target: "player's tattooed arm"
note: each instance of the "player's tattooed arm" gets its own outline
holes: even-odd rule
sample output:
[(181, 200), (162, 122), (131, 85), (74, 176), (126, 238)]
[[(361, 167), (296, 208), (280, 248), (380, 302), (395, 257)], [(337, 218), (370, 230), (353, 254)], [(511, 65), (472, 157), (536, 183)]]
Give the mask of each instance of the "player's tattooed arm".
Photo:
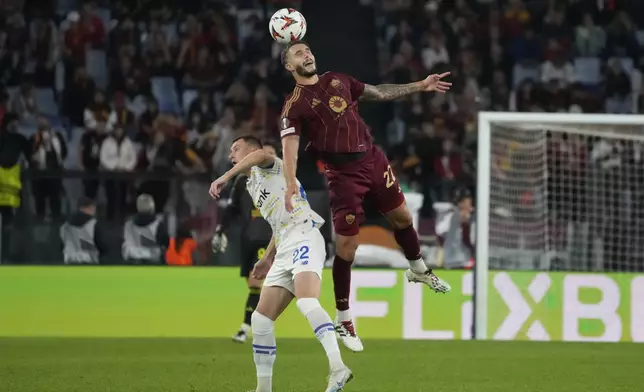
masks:
[(417, 81), (416, 83), (402, 84), (388, 84), (372, 85), (366, 84), (363, 92), (359, 99), (363, 101), (384, 101), (393, 100), (415, 93), (423, 91), (423, 85)]
[(360, 100), (369, 101), (383, 101), (394, 100), (418, 92), (431, 92), (446, 93), (450, 88), (453, 83), (442, 80), (451, 74), (448, 72), (440, 74), (433, 74), (421, 81), (407, 84), (383, 84), (374, 86), (366, 84)]

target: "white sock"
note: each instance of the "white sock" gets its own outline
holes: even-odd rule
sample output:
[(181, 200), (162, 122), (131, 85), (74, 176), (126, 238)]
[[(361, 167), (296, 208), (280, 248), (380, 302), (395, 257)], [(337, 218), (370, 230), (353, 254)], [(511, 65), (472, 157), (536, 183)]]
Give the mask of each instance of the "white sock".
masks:
[(340, 322), (347, 321), (351, 321), (352, 319), (351, 311), (348, 309), (346, 310), (337, 310), (337, 321)]
[(342, 360), (339, 347), (335, 333), (334, 326), (328, 314), (321, 306), (319, 302), (316, 298), (302, 298), (297, 300), (296, 304), (301, 313), (306, 317), (323, 347), (327, 355), (331, 371), (343, 369), (345, 366)]
[(420, 258), (416, 260), (408, 260), (410, 266), (410, 270), (415, 273), (421, 274), (426, 272), (428, 269), (422, 258)]
[(272, 380), (273, 368), (276, 357), (276, 344), (274, 332), (274, 321), (256, 311), (252, 313), (251, 320), (253, 339), (253, 343), (254, 361), (256, 365), (257, 377), (257, 392), (272, 392)]

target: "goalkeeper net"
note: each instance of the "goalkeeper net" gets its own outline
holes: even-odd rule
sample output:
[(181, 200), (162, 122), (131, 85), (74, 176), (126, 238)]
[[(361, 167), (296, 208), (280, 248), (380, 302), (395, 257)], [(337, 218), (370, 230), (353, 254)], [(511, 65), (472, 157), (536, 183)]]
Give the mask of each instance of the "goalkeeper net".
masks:
[(487, 233), (476, 241), (483, 240), (486, 256), (488, 268), (495, 269), (557, 270), (574, 271), (644, 271), (644, 122), (640, 116), (625, 116), (553, 114), (487, 113), (480, 118), (480, 131), (488, 133), (479, 151), (479, 169), (479, 187), (486, 187), (479, 195), (477, 205), (487, 217), (480, 222)]

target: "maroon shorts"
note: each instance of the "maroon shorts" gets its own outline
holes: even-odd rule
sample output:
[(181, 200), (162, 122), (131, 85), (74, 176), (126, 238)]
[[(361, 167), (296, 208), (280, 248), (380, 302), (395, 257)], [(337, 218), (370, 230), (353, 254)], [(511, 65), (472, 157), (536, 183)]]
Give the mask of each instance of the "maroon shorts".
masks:
[(384, 214), (402, 205), (405, 199), (400, 187), (387, 158), (381, 149), (374, 146), (372, 150), (356, 161), (338, 166), (325, 164), (325, 173), (328, 180), (331, 207), (335, 232), (340, 235), (347, 236), (358, 235), (360, 226), (364, 219), (363, 200), (368, 197), (380, 213)]

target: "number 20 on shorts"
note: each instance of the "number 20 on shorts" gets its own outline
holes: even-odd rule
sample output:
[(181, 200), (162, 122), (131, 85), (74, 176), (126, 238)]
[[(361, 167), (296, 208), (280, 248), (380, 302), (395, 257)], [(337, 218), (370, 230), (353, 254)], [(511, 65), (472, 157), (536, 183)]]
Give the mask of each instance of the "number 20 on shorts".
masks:
[(298, 248), (296, 248), (293, 253), (293, 264), (297, 263), (299, 261), (301, 265), (307, 265), (308, 263), (309, 257), (308, 252), (309, 254), (309, 247), (305, 245)]
[(389, 188), (395, 184), (396, 179), (394, 175), (393, 171), (390, 165), (389, 166), (388, 164), (387, 169), (383, 174), (384, 179), (385, 177), (386, 184), (386, 188)]

